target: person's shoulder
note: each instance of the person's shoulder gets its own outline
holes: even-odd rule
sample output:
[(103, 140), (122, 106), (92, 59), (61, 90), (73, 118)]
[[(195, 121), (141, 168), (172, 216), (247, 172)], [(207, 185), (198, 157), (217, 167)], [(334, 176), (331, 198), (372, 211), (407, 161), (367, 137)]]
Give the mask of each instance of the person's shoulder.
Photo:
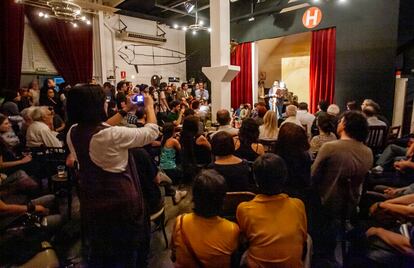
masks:
[(234, 234), (238, 234), (240, 230), (238, 224), (235, 223), (226, 219), (219, 217), (221, 227), (226, 231), (226, 233), (232, 232)]
[(289, 197), (288, 199), (291, 204), (299, 209), (304, 210), (305, 210), (305, 206), (303, 202), (303, 201), (298, 198), (293, 197)]

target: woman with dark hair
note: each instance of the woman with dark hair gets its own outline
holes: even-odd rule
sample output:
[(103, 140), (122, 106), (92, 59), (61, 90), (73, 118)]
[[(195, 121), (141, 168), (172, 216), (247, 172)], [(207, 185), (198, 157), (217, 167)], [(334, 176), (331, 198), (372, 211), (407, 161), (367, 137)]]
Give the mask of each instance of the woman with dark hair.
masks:
[(20, 94), (16, 91), (11, 90), (7, 90), (3, 91), (2, 96), (5, 98), (1, 107), (2, 113), (3, 113), (8, 116), (14, 116), (19, 115), (19, 110), (18, 103), (19, 103), (21, 99)]
[(310, 176), (311, 162), (311, 158), (308, 151), (310, 147), (305, 129), (293, 123), (285, 123), (280, 129), (275, 153), (285, 160), (288, 171), (288, 179), (286, 185), (286, 189), (290, 195), (302, 197), (305, 191), (311, 184)]
[[(163, 127), (163, 134), (161, 142), (160, 167), (173, 182), (176, 185), (181, 183), (182, 175), (182, 171), (178, 168), (176, 163), (177, 157), (177, 153), (180, 153), (181, 149), (181, 145), (175, 137), (176, 134), (175, 129), (175, 125), (172, 123), (165, 123)], [(174, 189), (169, 185), (166, 189), (166, 195), (173, 196), (173, 203), (176, 204), (183, 198), (187, 195), (187, 191), (179, 191)]]
[(152, 142), (158, 137), (158, 129), (152, 99), (145, 93), (144, 98), (147, 120), (147, 124), (141, 128), (111, 127), (120, 123), (125, 115), (132, 109), (133, 105), (127, 101), (127, 105), (115, 115), (103, 123), (105, 117), (104, 106), (106, 98), (102, 88), (98, 85), (81, 85), (73, 88), (68, 92), (67, 107), (69, 121), (77, 124), (73, 125), (67, 135), (67, 142), (72, 157), (79, 162), (78, 178), (80, 183), (81, 220), (89, 243), (89, 254), (88, 263), (90, 267), (145, 267), (149, 240), (149, 220), (145, 212), (142, 193), (133, 157), (129, 157), (129, 149), (143, 146)]
[(335, 133), (334, 135), (335, 130), (335, 126), (332, 120), (330, 115), (324, 114), (325, 115), (321, 115), (315, 120), (317, 120), (317, 124), (319, 131), (319, 135), (313, 137), (310, 143), (311, 149), (312, 154), (316, 155), (321, 146), (325, 143), (331, 141), (337, 140)]
[(222, 218), (219, 216), (222, 208), (226, 190), (225, 180), (220, 174), (213, 170), (204, 170), (194, 179), (193, 192), (194, 212), (178, 216), (172, 233), (172, 254), (171, 258), (175, 263), (175, 267), (202, 267), (206, 268), (219, 267), (231, 267), (231, 255), (238, 248), (239, 227), (234, 223)]
[(230, 134), (224, 131), (220, 131), (213, 136), (212, 141), (212, 152), (216, 160), (208, 166), (217, 171), (225, 178), (228, 192), (243, 191), (248, 191), (250, 187), (249, 186), (249, 178), (250, 170), (249, 166), (247, 162), (234, 155), (235, 149), (233, 138)]
[(248, 161), (254, 161), (260, 155), (264, 154), (264, 148), (262, 144), (258, 143), (259, 136), (260, 134), (258, 125), (255, 120), (251, 118), (246, 118), (248, 119), (243, 120), (240, 130), (239, 129), (238, 139), (236, 139), (235, 144), (236, 151), (235, 152), (235, 156)]
[(181, 152), (181, 164), (183, 172), (183, 179), (185, 182), (189, 182), (193, 180), (194, 176), (197, 174), (201, 167), (208, 165), (211, 161), (211, 146), (207, 139), (203, 135), (199, 134), (199, 117), (192, 115), (185, 117), (184, 119), (182, 131), (180, 136)]

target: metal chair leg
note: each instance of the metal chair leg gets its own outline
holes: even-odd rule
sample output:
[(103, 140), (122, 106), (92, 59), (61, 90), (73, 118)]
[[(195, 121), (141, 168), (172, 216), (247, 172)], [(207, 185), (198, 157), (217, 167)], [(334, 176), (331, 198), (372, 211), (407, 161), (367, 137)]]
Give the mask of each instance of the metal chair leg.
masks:
[(165, 229), (165, 211), (162, 215), (160, 220), (162, 221), (160, 223), (164, 238), (166, 246), (166, 249), (168, 249), (168, 240)]

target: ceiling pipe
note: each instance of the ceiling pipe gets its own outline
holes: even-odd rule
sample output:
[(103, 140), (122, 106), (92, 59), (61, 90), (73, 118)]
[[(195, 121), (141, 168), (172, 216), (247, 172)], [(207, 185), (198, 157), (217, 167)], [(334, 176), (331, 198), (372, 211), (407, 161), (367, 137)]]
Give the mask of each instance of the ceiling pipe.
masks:
[(190, 13), (185, 12), (187, 11), (178, 10), (180, 9), (172, 8), (167, 6), (161, 5), (156, 3), (154, 6), (160, 8), (170, 11), (186, 16), (187, 16), (195, 17), (196, 16)]
[(301, 1), (297, 1), (289, 3), (285, 5), (274, 7), (266, 9), (252, 13), (250, 13), (237, 17), (231, 19), (230, 22), (237, 22), (242, 20), (246, 20), (253, 16), (269, 15), (280, 12), (282, 10), (286, 8), (292, 7), (294, 6), (301, 5), (308, 2), (309, 1), (302, 0)]

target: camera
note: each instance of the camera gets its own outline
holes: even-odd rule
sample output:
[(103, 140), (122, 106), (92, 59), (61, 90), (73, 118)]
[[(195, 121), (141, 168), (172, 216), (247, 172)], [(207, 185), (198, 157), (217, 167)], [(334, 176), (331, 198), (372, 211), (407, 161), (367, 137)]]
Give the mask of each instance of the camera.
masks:
[(144, 104), (144, 96), (140, 94), (138, 94), (131, 97), (131, 102), (134, 104)]

